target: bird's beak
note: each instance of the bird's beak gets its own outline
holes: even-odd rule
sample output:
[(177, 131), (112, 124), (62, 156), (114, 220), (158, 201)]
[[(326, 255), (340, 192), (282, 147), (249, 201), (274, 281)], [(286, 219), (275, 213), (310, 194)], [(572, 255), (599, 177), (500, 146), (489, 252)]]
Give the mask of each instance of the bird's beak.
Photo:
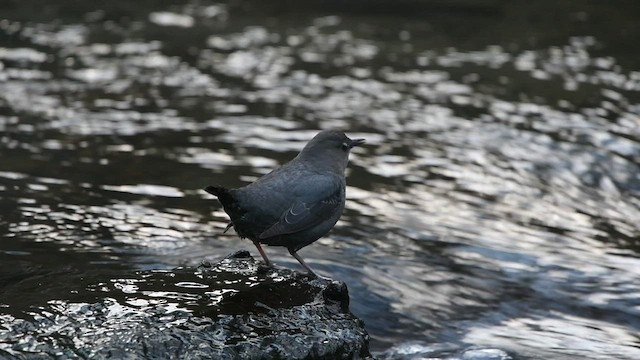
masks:
[(356, 146), (359, 146), (365, 143), (365, 139), (352, 139), (354, 140), (350, 140), (350, 145), (349, 143), (350, 148), (352, 148)]

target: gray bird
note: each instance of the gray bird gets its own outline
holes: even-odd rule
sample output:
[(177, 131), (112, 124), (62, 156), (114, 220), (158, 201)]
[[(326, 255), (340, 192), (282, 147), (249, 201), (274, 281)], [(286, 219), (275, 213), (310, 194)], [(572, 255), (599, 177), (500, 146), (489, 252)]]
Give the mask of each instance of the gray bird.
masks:
[(294, 159), (260, 178), (247, 186), (231, 189), (220, 186), (208, 186), (204, 190), (217, 197), (231, 220), (225, 232), (232, 226), (241, 238), (249, 238), (259, 251), (267, 267), (272, 265), (260, 244), (286, 247), (291, 255), (311, 274), (316, 275), (296, 252), (327, 234), (334, 226), (342, 214), (345, 204), (345, 170), (350, 150), (354, 147), (364, 143), (364, 139), (350, 139), (343, 132), (330, 130), (319, 132)]

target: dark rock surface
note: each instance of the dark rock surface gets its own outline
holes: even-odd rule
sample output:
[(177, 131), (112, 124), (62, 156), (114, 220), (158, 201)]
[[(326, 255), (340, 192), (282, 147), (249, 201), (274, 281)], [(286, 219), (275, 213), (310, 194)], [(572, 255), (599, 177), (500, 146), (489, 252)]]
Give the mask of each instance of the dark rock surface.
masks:
[(129, 278), (91, 285), (83, 301), (57, 300), (49, 301), (46, 306), (28, 313), (29, 318), (3, 314), (0, 330), (0, 358), (35, 359), (69, 358), (166, 359), (355, 359), (369, 357), (368, 336), (361, 321), (349, 312), (349, 296), (345, 283), (314, 278), (302, 273), (282, 268), (264, 268), (245, 252), (239, 252), (214, 265), (204, 264), (197, 268), (180, 268), (169, 271), (153, 271), (139, 272)]

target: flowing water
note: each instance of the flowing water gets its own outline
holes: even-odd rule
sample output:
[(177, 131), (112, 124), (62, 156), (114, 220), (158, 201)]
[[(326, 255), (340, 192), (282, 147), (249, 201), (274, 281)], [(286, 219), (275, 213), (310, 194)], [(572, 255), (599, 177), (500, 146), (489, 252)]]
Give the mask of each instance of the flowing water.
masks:
[[(240, 187), (292, 158), (319, 129), (342, 128), (352, 137), (367, 138), (367, 145), (353, 151), (348, 172), (347, 207), (335, 230), (300, 253), (315, 270), (349, 284), (352, 311), (364, 321), (371, 338), (371, 349), (379, 355), (390, 348), (433, 355), (470, 348), (503, 350), (518, 359), (640, 359), (640, 52), (637, 46), (637, 6), (632, 2), (562, 2), (441, 1), (363, 2), (249, 2), (218, 3), (192, 0), (173, 3), (110, 1), (99, 8), (70, 0), (51, 4), (27, 0), (0, 4), (0, 356), (11, 356), (16, 327), (50, 318), (60, 309), (100, 299), (99, 286), (125, 286), (136, 270), (165, 270), (217, 260), (242, 247), (259, 256), (249, 241), (240, 241), (234, 232), (222, 233), (228, 219), (215, 200), (200, 189), (214, 183)], [(284, 248), (265, 249), (278, 265), (299, 268)]]

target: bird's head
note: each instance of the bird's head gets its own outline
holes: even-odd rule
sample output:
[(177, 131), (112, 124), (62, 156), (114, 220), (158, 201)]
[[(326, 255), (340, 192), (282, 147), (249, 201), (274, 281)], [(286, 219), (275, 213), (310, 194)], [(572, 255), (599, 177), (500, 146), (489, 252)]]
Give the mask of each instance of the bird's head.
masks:
[(317, 134), (304, 148), (299, 155), (306, 160), (317, 162), (317, 166), (326, 166), (343, 171), (346, 167), (350, 150), (354, 147), (364, 144), (365, 139), (351, 139), (342, 132), (335, 130), (326, 130)]

